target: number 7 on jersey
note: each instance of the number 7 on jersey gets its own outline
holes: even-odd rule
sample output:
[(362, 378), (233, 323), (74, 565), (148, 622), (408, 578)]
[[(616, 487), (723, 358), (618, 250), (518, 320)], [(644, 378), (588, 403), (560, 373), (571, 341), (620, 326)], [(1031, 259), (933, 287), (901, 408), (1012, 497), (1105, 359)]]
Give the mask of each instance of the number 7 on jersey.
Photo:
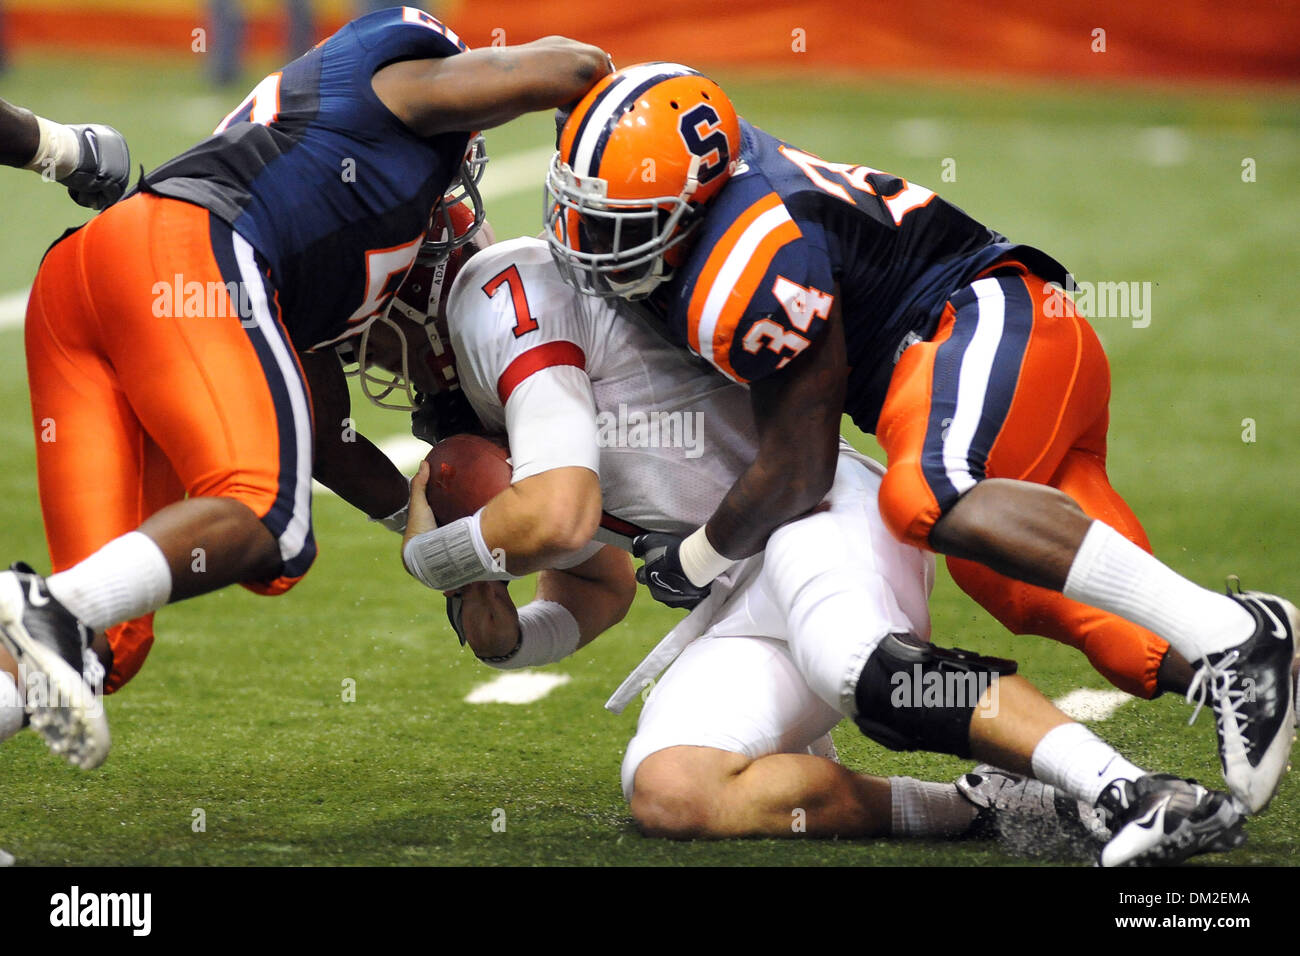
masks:
[(515, 315), (514, 336), (518, 338), (537, 329), (538, 324), (531, 314), (522, 280), (516, 265), (511, 265), (484, 284), (481, 290), (491, 299), (504, 284), (509, 287)]

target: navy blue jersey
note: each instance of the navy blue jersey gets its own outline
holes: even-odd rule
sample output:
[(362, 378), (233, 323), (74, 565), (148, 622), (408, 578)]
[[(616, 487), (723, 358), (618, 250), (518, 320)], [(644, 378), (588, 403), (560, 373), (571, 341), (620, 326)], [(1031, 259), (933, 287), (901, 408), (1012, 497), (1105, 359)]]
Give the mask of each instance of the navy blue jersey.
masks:
[(869, 167), (827, 162), (777, 139), (741, 120), (741, 165), (709, 206), (687, 259), (655, 298), (672, 335), (734, 381), (750, 383), (778, 371), (800, 353), (824, 328), (838, 288), (851, 370), (845, 411), (866, 431), (873, 431), (899, 349), (912, 334), (923, 339), (933, 334), (946, 301), (958, 289), (1001, 259), (1018, 259), (1045, 278), (1064, 283), (1064, 268), (1041, 252), (1012, 243), (925, 188)]
[(415, 258), (429, 224), (431, 211), (459, 170), (469, 141), (468, 131), (423, 138), (410, 131), (378, 98), (370, 85), (374, 73), (384, 65), (403, 60), (449, 57), (467, 49), (457, 36), (430, 15), (411, 7), (396, 7), (359, 18), (281, 70), (266, 77), (209, 138), (144, 177), (143, 190), (203, 205), (245, 238), (261, 256), (276, 289), (280, 312), (295, 346), (301, 350), (347, 336), (383, 310)]

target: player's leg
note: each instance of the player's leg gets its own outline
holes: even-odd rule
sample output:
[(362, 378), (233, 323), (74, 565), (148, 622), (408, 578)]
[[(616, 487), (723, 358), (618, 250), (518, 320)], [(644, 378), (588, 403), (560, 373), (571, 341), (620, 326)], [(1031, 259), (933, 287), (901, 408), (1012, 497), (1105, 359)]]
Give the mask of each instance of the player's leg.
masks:
[[(252, 249), (196, 206), (140, 195), (102, 216), (71, 240), (75, 241), (73, 275), (87, 277), (88, 288), (74, 284), (77, 300), (67, 303), (58, 317), (96, 336), (94, 345), (143, 428), (159, 444), (191, 497), (153, 513), (137, 530), (118, 536), (49, 581), (52, 608), (24, 575), (0, 575), (6, 601), (6, 642), (12, 652), (24, 641), (33, 647), (43, 642), (31, 633), (41, 615), (72, 611), (72, 625), (56, 628), (67, 645), (60, 654), (79, 680), (82, 668), (74, 662), (75, 629), (82, 626), (98, 631), (148, 614), (169, 601), (207, 592), (237, 580), (265, 593), (280, 593), (305, 573), (316, 551), (310, 525), (311, 405), (287, 337)], [(180, 286), (198, 288), (198, 307), (191, 310)], [(84, 473), (60, 483), (79, 490), (86, 486)], [(127, 269), (131, 248), (148, 269)], [(247, 302), (246, 321), (228, 289)], [(23, 596), (33, 586), (40, 604)]]
[[(1032, 277), (1000, 274), (980, 279), (952, 298), (936, 338), (907, 350), (899, 361), (881, 417), (879, 435), (891, 463), (881, 494), (882, 512), (900, 538), (984, 565), (1008, 577), (1055, 591), (1133, 622), (1138, 628), (1112, 628), (1113, 640), (1133, 641), (1132, 651), (1115, 657), (1142, 665), (1150, 650), (1149, 630), (1169, 642), (1185, 659), (1205, 661), (1197, 683), (1210, 688), (1217, 713), (1225, 772), (1234, 793), (1257, 811), (1271, 798), (1287, 762), (1294, 711), (1289, 678), (1299, 620), (1289, 603), (1264, 595), (1225, 597), (1186, 581), (1105, 522), (1093, 520), (1067, 493), (1047, 485), (1072, 449), (1104, 417), (1110, 381), (1105, 358), (1095, 334), (1062, 297)], [(1265, 692), (1248, 701), (1231, 689), (1248, 679)], [(1126, 676), (1138, 685), (1151, 684), (1150, 669)]]
[[(879, 643), (856, 685), (857, 722), (867, 735), (893, 749), (921, 749), (978, 759), (1031, 774), (1076, 799), (1101, 810), (1114, 833), (1099, 857), (1104, 865), (1138, 862), (1175, 862), (1197, 853), (1228, 849), (1242, 842), (1242, 816), (1229, 794), (1210, 791), (1191, 781), (1147, 773), (1131, 763), (1081, 725), (1071, 721), (1025, 680), (1013, 674), (1013, 663), (939, 648), (908, 634), (890, 634)], [(1163, 815), (1163, 827), (1143, 826), (1152, 812)]]
[[(1022, 676), (1003, 676), (977, 709), (970, 723), (970, 747), (980, 759), (1026, 773), (1099, 810), (1111, 837), (1098, 856), (1103, 866), (1177, 862), (1193, 854), (1228, 850), (1243, 842), (1243, 817), (1227, 794), (1210, 791), (1192, 781), (1141, 770), (1086, 727), (1067, 718)], [(1162, 827), (1150, 827), (1152, 812), (1163, 815)]]
[[(928, 656), (929, 621), (927, 604), (933, 567), (927, 554), (892, 537), (878, 511), (879, 474), (862, 457), (843, 454), (823, 510), (782, 527), (769, 539), (761, 574), (746, 603), (748, 618), (737, 626), (777, 636), (784, 627), (793, 659), (807, 685), (825, 702), (879, 738), (902, 726), (905, 739), (897, 741), (962, 756), (971, 755), (1019, 772), (1032, 773), (1031, 757), (1040, 738), (1068, 719), (1020, 677), (1000, 679), (995, 665), (977, 664), (967, 669)], [(927, 676), (943, 677), (952, 710), (945, 714), (926, 683)], [(976, 705), (986, 690), (995, 693), (998, 706), (977, 710)], [(726, 632), (732, 625), (726, 620), (715, 625), (715, 632)], [(896, 638), (904, 633), (915, 646), (905, 646)], [(1115, 770), (1132, 766), (1116, 760)], [(1088, 796), (1091, 804), (1104, 786)]]
[(951, 785), (857, 774), (829, 759), (809, 754), (807, 747), (837, 723), (841, 717), (807, 688), (783, 643), (766, 637), (705, 637), (690, 644), (654, 687), (643, 709), (623, 763), (623, 787), (638, 825), (649, 835), (682, 839), (745, 836), (951, 836), (967, 832), (979, 811)]
[[(142, 490), (142, 431), (97, 343), (97, 335), (85, 306), (87, 293), (80, 279), (84, 230), (55, 245), (45, 257), (31, 293), (25, 327), (25, 346), (34, 427), (39, 491), (48, 547), (56, 570), (70, 565), (137, 524)], [(103, 685), (85, 648), (87, 634), (65, 612), (54, 617), (54, 628), (45, 620), (54, 602), (36, 577), (12, 571), (1, 576), (3, 592), (2, 620), (6, 662), (24, 659), (18, 697), (52, 747), (84, 766), (95, 766), (108, 753), (108, 731), (98, 699), (93, 706), (78, 698), (97, 697)], [(47, 661), (44, 645), (53, 643), (57, 653)], [(7, 729), (15, 732), (22, 722), (7, 721)]]
[[(106, 694), (114, 693), (132, 679), (141, 668), (154, 642), (154, 612), (114, 625), (97, 635), (94, 647), (105, 669), (104, 690)], [(123, 519), (118, 536), (138, 527), (158, 511), (185, 498), (185, 486), (162, 451), (149, 436), (141, 434), (141, 478), (134, 508), (122, 510)], [(51, 549), (52, 566), (55, 572), (72, 566), (117, 534), (84, 544), (76, 551), (57, 554)], [(47, 537), (52, 537), (50, 517), (46, 516)]]
[[(1081, 649), (1097, 671), (1122, 690), (1147, 699), (1162, 691), (1186, 692), (1193, 674), (1186, 660), (1157, 635), (1117, 616), (1066, 597), (1059, 592), (1014, 580), (976, 562), (950, 557), (947, 564), (956, 583), (1013, 633), (1041, 635)], [(1090, 447), (1071, 448), (1049, 483), (1070, 496), (1089, 516), (1116, 529), (1144, 550), (1150, 550), (1146, 535), (1131, 511), (1111, 486), (1105, 470), (1103, 422), (1101, 451)]]
[[(77, 402), (68, 415), (56, 415), (65, 425), (65, 451), (71, 451), (78, 483), (84, 482), (87, 475), (98, 475), (97, 496), (92, 508), (44, 507), (43, 516), (53, 570), (70, 567), (108, 541), (138, 526), (149, 514), (184, 496), (184, 490), (166, 458), (129, 417), (101, 416), (92, 434), (104, 437), (115, 423), (125, 434), (137, 436), (139, 454), (115, 460), (108, 452), (117, 442), (100, 440), (89, 444), (70, 440), (79, 429), (77, 415), (87, 407)], [(89, 682), (109, 695), (129, 681), (141, 668), (154, 641), (153, 612), (113, 626), (95, 635), (92, 648), (104, 673)], [(27, 724), (18, 664), (0, 643), (0, 742), (9, 738)], [(38, 444), (38, 460), (45, 459), (44, 474), (57, 474), (54, 449)], [(100, 410), (111, 409), (118, 395), (106, 394), (103, 403), (91, 406)], [(86, 382), (82, 379), (77, 395), (84, 400)], [(59, 502), (64, 496), (54, 493), (45, 500)], [(116, 468), (122, 468), (117, 481), (109, 481)], [(133, 475), (132, 463), (140, 466), (138, 475)]]
[[(204, 210), (184, 203), (141, 196), (149, 205), (137, 214), (138, 245), (151, 249), (156, 273), (182, 276), (186, 287), (203, 291), (200, 305), (159, 284), (143, 289), (140, 282), (100, 282), (95, 307), (115, 316), (115, 329), (102, 343), (125, 394), (142, 425), (170, 461), (190, 497), (158, 510), (141, 524), (140, 531), (166, 559), (169, 600), (178, 600), (244, 581), (277, 593), (303, 574), (315, 554), (310, 525), (311, 405), (296, 359), (275, 311), (274, 296), (250, 246)], [(109, 569), (79, 565), (50, 582), (86, 611), (80, 617), (97, 628), (121, 614), (98, 583)], [(92, 234), (88, 244), (90, 257), (105, 261), (114, 255), (109, 236)]]
[(848, 718), (856, 715), (854, 688), (868, 658), (886, 634), (906, 631), (928, 639), (930, 628), (928, 601), (934, 571), (932, 555), (897, 541), (887, 530), (878, 510), (878, 491), (881, 481), (878, 464), (848, 451), (841, 453), (832, 487), (819, 511), (780, 527), (767, 542), (758, 589), (749, 598), (755, 633), (784, 637), (805, 681), (820, 698)]

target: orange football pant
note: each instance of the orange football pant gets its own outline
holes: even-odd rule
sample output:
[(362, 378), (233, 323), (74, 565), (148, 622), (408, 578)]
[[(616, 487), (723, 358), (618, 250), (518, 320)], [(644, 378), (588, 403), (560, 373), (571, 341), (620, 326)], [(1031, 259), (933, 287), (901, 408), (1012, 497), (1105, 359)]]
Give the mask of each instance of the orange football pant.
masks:
[[(136, 529), (152, 513), (187, 496), (223, 496), (245, 503), (277, 537), (284, 564), (276, 580), (245, 583), (258, 593), (281, 594), (305, 573), (316, 553), (310, 524), (311, 406), (301, 369), (278, 314), (274, 290), (252, 248), (204, 208), (175, 200), (137, 193), (55, 244), (43, 260), (29, 299), (25, 335), (41, 505), (52, 566), (56, 572), (77, 563), (114, 538)], [(114, 659), (104, 689), (115, 691), (138, 671), (153, 641), (152, 614), (108, 629)]]
[[(952, 297), (946, 306), (935, 336), (904, 351), (892, 377), (876, 433), (889, 461), (879, 498), (885, 522), (901, 540), (927, 549), (933, 524), (973, 485), (984, 478), (1018, 479), (1048, 485), (1069, 494), (1089, 516), (1107, 523), (1149, 552), (1151, 546), (1138, 520), (1110, 483), (1105, 469), (1110, 383), (1108, 362), (1094, 331), (1064, 296), (1017, 263), (1001, 263)], [(1015, 581), (974, 562), (949, 557), (947, 564), (957, 584), (1013, 633), (1042, 635), (1080, 649), (1099, 672), (1120, 689), (1145, 698), (1156, 694), (1156, 676), (1169, 644), (1153, 633), (1116, 616), (1070, 600), (1057, 592)]]

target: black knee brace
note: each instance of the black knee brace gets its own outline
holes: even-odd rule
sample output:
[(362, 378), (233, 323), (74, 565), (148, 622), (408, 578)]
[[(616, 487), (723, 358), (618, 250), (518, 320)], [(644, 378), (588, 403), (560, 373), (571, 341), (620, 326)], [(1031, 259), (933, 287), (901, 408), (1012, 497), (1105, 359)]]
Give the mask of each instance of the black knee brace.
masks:
[(1001, 676), (1016, 674), (1017, 662), (979, 655), (965, 650), (938, 648), (909, 633), (888, 634), (867, 661), (857, 683), (855, 697), (858, 713), (855, 721), (865, 735), (893, 750), (926, 750), (964, 757), (970, 757), (969, 732), (971, 717), (985, 690)]

